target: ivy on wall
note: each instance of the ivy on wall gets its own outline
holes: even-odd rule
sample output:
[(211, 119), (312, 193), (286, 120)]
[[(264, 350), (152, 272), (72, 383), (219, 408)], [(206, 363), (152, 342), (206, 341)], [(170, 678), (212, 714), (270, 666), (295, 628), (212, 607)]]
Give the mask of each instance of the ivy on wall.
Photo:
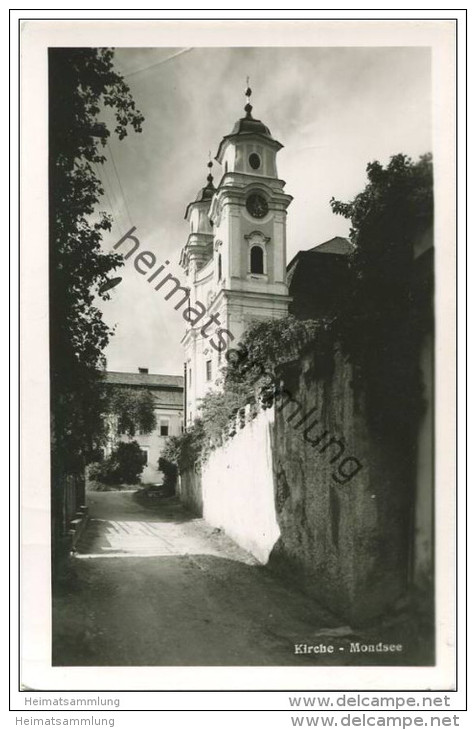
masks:
[(280, 319), (263, 320), (250, 324), (237, 348), (227, 352), (227, 366), (221, 369), (221, 389), (206, 394), (200, 404), (200, 418), (181, 436), (168, 438), (165, 457), (178, 464), (181, 470), (188, 467), (198, 459), (205, 458), (209, 450), (221, 445), (234, 434), (234, 424), (238, 412), (244, 417), (244, 407), (249, 404), (251, 417), (256, 416), (258, 400), (265, 406), (270, 406), (276, 396), (278, 379), (276, 372), (280, 365), (299, 359), (304, 348), (317, 343), (324, 332), (329, 332), (331, 321), (299, 320), (291, 316)]

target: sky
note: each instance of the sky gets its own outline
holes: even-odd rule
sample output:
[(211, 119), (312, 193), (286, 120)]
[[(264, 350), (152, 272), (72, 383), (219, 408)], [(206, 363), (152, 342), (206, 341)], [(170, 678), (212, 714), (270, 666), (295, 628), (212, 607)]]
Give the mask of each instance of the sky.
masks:
[[(278, 156), (278, 174), (286, 183), (285, 191), (293, 196), (287, 218), (287, 259), (336, 235), (348, 236), (348, 221), (331, 213), (329, 199), (350, 200), (366, 186), (366, 164), (377, 159), (385, 165), (393, 154), (404, 153), (414, 158), (432, 150), (431, 109), (431, 51), (426, 47), (172, 48), (117, 48), (115, 66), (125, 77), (145, 121), (140, 135), (132, 132), (121, 142), (112, 133), (106, 151), (107, 162), (98, 168), (105, 191), (100, 207), (113, 215), (113, 227), (102, 243), (107, 251), (134, 225), (141, 249), (155, 252), (158, 264), (168, 259), (171, 270), (185, 283), (185, 274), (177, 263), (189, 232), (184, 216), (186, 206), (206, 183), (209, 151), (214, 159), (221, 140), (244, 113), (246, 78), (251, 79), (253, 116), (263, 121), (283, 147)], [(182, 374), (184, 319), (134, 268), (131, 257), (117, 273), (124, 279), (111, 293), (111, 300), (100, 305), (106, 322), (116, 330), (106, 352), (108, 370), (136, 371), (140, 365), (155, 373)], [(214, 162), (215, 183), (220, 181), (221, 167)]]

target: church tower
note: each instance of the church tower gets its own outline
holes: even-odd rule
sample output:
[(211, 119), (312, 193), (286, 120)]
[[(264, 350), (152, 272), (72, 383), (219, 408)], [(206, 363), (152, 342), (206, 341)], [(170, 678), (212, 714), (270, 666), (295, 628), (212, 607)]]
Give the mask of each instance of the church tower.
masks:
[(216, 159), (222, 167), (222, 177), (216, 189), (209, 174), (207, 186), (200, 191), (195, 201), (187, 207), (186, 218), (190, 224), (189, 238), (182, 252), (181, 263), (187, 273), (192, 312), (198, 312), (203, 304), (206, 314), (191, 322), (183, 339), (187, 376), (186, 422), (189, 426), (196, 416), (200, 398), (211, 388), (215, 387), (220, 368), (226, 364), (224, 356), (226, 350), (236, 346), (246, 328), (257, 319), (279, 318), (287, 315), (290, 298), (286, 282), (286, 211), (293, 198), (284, 192), (285, 183), (277, 176), (276, 155), (282, 147), (263, 123), (252, 116), (251, 93), (249, 86), (246, 90), (245, 116), (237, 121), (232, 131), (220, 141)]

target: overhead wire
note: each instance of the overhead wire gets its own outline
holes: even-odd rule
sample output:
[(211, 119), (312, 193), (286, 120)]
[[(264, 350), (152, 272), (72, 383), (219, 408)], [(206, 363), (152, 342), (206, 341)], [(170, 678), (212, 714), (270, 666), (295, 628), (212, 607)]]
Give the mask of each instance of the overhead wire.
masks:
[[(106, 143), (109, 154), (120, 191), (120, 196), (123, 202), (123, 206), (132, 228), (134, 226), (130, 212), (129, 206), (119, 174), (112, 149), (108, 141)], [(125, 79), (135, 75), (146, 71), (168, 62), (178, 57), (179, 56), (194, 50), (193, 47), (187, 47), (181, 49), (175, 53), (143, 68), (131, 72), (127, 74), (123, 74)], [(107, 165), (103, 165), (104, 175), (108, 178), (108, 183), (111, 194), (114, 188), (111, 183), (107, 170)], [(114, 216), (114, 207), (111, 200), (108, 195), (108, 199)], [(116, 206), (118, 211), (121, 209), (121, 206)], [(106, 186), (103, 181), (103, 185), (106, 191)], [(117, 195), (115, 195), (116, 201), (117, 199)]]
[(113, 167), (119, 186), (127, 215), (131, 227), (135, 227), (134, 226), (127, 201), (122, 184), (120, 179), (112, 150), (108, 141), (107, 146), (110, 154)]
[(97, 175), (99, 179), (103, 189), (103, 193), (106, 197), (107, 201), (109, 205), (110, 211), (113, 218), (115, 217), (114, 207), (113, 205), (101, 172), (100, 165), (99, 163), (93, 163)]
[(174, 59), (181, 55), (189, 52), (195, 49), (192, 47), (186, 47), (173, 54), (150, 65), (140, 69), (124, 74), (125, 79), (130, 77), (143, 72)]
[[(97, 165), (97, 172), (101, 181), (110, 206), (113, 218), (115, 217), (119, 224), (119, 217), (123, 218), (121, 208), (125, 209), (130, 226), (134, 227), (128, 203), (117, 167), (112, 149), (108, 141), (106, 142), (109, 155), (120, 192), (120, 197), (115, 191), (108, 173), (106, 164), (101, 165), (104, 172), (104, 179)], [(193, 47), (182, 48), (182, 49), (171, 55), (145, 67), (123, 75), (127, 78), (146, 71), (150, 69), (171, 61), (179, 56), (194, 50)], [(122, 198), (123, 206), (117, 204), (118, 197)], [(111, 195), (107, 192), (108, 187)], [(115, 198), (116, 204), (112, 203)], [(107, 179), (107, 184), (104, 180)], [(117, 214), (114, 210), (117, 209)]]
[(116, 222), (118, 226), (123, 226), (128, 227), (127, 218), (124, 212), (125, 208), (125, 204), (121, 204), (120, 195), (117, 191), (117, 186), (113, 185), (110, 175), (109, 176), (108, 164), (104, 163), (102, 168), (104, 173), (104, 176), (107, 181), (107, 186), (110, 192), (113, 197), (114, 203), (114, 207), (117, 211), (116, 218)]

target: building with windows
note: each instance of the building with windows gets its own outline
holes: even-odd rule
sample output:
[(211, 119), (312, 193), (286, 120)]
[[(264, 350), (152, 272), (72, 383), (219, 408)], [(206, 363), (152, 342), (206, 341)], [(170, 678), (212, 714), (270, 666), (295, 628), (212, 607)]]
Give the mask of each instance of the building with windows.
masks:
[(155, 412), (157, 421), (155, 430), (150, 433), (138, 433), (133, 437), (119, 433), (114, 423), (111, 423), (110, 436), (106, 451), (106, 456), (122, 441), (126, 442), (134, 440), (138, 442), (144, 457), (144, 469), (142, 476), (142, 483), (157, 483), (162, 481), (162, 474), (158, 468), (158, 461), (168, 436), (179, 435), (183, 429), (183, 376), (166, 375), (149, 373), (148, 368), (140, 367), (137, 372), (121, 372), (105, 371), (105, 382), (109, 387), (118, 388), (146, 389), (153, 394), (155, 405)]
[(232, 131), (220, 141), (216, 158), (222, 169), (222, 176), (216, 188), (210, 172), (206, 185), (187, 207), (185, 217), (190, 227), (189, 236), (181, 254), (180, 262), (186, 273), (190, 297), (186, 319), (189, 323), (184, 338), (186, 383), (185, 414), (186, 424), (190, 425), (196, 417), (200, 399), (212, 388), (216, 387), (226, 350), (236, 344), (252, 320), (284, 317), (288, 312), (289, 298), (286, 274), (286, 211), (293, 198), (284, 191), (285, 182), (279, 178), (275, 158), (282, 146), (272, 135), (268, 127), (252, 116), (251, 89), (246, 88), (245, 116), (237, 121)]

